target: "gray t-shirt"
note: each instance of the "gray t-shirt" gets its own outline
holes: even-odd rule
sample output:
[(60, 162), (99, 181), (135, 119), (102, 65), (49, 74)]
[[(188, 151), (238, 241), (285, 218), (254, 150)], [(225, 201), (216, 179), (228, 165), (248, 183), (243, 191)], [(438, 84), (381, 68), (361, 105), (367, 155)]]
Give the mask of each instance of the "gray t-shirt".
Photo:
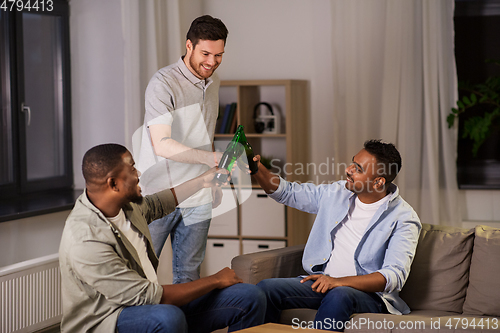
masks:
[[(202, 150), (211, 151), (218, 112), (218, 94), (220, 81), (215, 72), (208, 80), (199, 79), (189, 71), (181, 57), (176, 63), (161, 69), (154, 74), (149, 83), (145, 95), (145, 115), (140, 149), (138, 153), (134, 153), (138, 170), (142, 173), (140, 185), (145, 195), (176, 186), (199, 175), (208, 170), (208, 166), (203, 164), (191, 164), (183, 163), (157, 156), (154, 152), (150, 137), (149, 126), (155, 124), (165, 124), (171, 126), (171, 135), (172, 139), (188, 147)], [(211, 202), (211, 189), (203, 189), (184, 201), (180, 206), (185, 208), (199, 206)]]

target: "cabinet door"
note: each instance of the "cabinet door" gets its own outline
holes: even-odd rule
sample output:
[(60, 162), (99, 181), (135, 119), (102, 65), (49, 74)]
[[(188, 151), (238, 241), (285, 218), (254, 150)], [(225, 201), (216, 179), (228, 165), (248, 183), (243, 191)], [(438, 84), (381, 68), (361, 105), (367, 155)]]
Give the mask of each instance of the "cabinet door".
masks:
[(237, 236), (237, 209), (236, 200), (232, 189), (223, 189), (222, 191), (223, 195), (221, 204), (217, 208), (213, 209), (212, 214), (212, 220), (210, 225), (209, 234), (211, 236)]
[(211, 275), (217, 272), (225, 267), (231, 267), (231, 260), (240, 254), (239, 247), (239, 240), (221, 239), (208, 239), (207, 242), (206, 253), (205, 258), (201, 266), (201, 276), (203, 277)]
[(276, 202), (267, 195), (263, 190), (249, 189), (241, 189), (241, 197), (248, 198), (241, 205), (242, 233), (243, 236), (285, 237), (285, 206)]
[(243, 240), (243, 254), (253, 253), (263, 251), (281, 248), (286, 247), (286, 243), (285, 241), (281, 241), (259, 240)]

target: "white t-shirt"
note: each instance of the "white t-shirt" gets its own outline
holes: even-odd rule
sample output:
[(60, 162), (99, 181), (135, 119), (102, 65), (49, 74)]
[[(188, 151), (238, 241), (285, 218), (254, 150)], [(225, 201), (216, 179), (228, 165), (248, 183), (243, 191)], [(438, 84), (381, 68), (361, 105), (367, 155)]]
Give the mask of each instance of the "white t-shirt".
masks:
[(333, 238), (333, 249), (329, 260), (326, 266), (324, 273), (334, 277), (354, 276), (357, 275), (354, 263), (354, 253), (363, 235), (373, 216), (380, 206), (384, 204), (391, 196), (387, 195), (376, 203), (368, 204), (362, 203), (356, 196), (355, 203), (351, 208), (339, 227)]
[(118, 215), (114, 217), (107, 219), (113, 223), (119, 228), (122, 233), (130, 242), (134, 247), (139, 256), (141, 265), (148, 279), (149, 280), (154, 283), (158, 283), (157, 275), (147, 253), (146, 242), (144, 235), (139, 232), (134, 226), (126, 217), (123, 210), (121, 209)]

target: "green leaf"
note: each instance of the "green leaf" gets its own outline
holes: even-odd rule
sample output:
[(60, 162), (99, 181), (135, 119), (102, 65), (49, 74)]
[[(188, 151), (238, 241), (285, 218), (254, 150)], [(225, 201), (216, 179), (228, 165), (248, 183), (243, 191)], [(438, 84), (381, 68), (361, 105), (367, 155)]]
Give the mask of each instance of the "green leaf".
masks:
[(458, 100), (460, 101), (457, 101), (457, 106), (458, 104), (459, 109), (465, 109), (465, 106), (462, 101)]
[(454, 114), (458, 114), (458, 110), (456, 108), (452, 108), (452, 113)]
[(465, 104), (469, 106), (472, 105), (472, 104), (468, 97), (466, 96), (465, 95), (462, 99), (462, 100)]
[(489, 98), (487, 94), (486, 94), (482, 96), (479, 102), (482, 103), (486, 102), (486, 100), (487, 102)]
[(455, 115), (453, 114), (449, 114), (447, 117), (448, 128), (452, 128), (454, 124), (455, 120)]
[(470, 97), (471, 102), (474, 104), (478, 103), (477, 102), (477, 98), (475, 94), (473, 92)]

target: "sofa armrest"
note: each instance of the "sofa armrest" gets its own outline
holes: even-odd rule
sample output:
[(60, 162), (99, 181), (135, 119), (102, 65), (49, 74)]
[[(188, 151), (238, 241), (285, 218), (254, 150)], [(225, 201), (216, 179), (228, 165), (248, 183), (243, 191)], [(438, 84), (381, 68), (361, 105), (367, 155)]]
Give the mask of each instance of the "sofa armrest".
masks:
[(302, 257), (304, 245), (298, 245), (274, 250), (270, 250), (238, 256), (232, 259), (231, 266), (239, 277), (246, 283), (256, 284), (262, 280), (269, 278), (278, 278), (295, 277), (301, 275), (306, 274), (302, 267)]

